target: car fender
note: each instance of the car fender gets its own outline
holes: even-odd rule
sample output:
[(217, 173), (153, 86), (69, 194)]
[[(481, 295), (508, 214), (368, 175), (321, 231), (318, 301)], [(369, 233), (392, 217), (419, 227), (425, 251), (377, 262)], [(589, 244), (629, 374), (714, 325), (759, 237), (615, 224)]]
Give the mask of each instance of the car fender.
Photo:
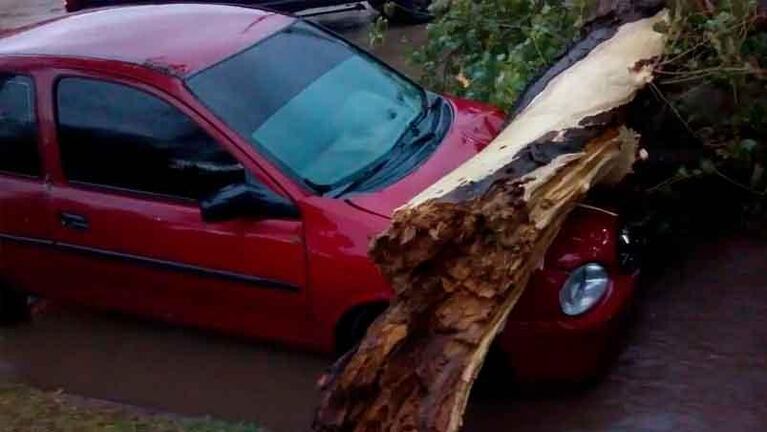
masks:
[(320, 345), (327, 351), (334, 349), (336, 324), (347, 312), (359, 306), (375, 303), (388, 302), (393, 294), (391, 287), (367, 254), (370, 243), (374, 237), (388, 226), (388, 219), (357, 208), (341, 200), (319, 197), (311, 197), (304, 200), (301, 211), (304, 221), (308, 280), (311, 310), (317, 324), (315, 331)]

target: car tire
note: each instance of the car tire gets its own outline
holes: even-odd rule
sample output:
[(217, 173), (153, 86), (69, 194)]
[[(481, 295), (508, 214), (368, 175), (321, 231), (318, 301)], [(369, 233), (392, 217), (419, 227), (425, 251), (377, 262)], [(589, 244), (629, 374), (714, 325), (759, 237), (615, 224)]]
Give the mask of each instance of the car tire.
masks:
[(388, 306), (385, 304), (372, 304), (356, 308), (344, 316), (339, 323), (336, 338), (336, 348), (337, 354), (341, 355), (356, 347), (364, 337), (369, 327)]
[(26, 320), (29, 316), (29, 296), (21, 292), (5, 286), (0, 286), (0, 325), (12, 325)]
[(430, 1), (426, 0), (392, 0), (392, 7), (387, 7), (388, 0), (368, 0), (369, 5), (393, 23), (400, 24), (421, 24), (426, 23), (432, 20), (433, 16), (428, 9)]

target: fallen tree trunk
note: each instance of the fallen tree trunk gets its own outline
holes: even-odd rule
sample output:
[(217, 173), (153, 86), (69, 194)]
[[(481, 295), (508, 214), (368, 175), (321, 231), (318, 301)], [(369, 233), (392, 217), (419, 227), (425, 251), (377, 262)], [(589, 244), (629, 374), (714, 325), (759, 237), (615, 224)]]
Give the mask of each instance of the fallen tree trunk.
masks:
[(533, 271), (541, 265), (547, 249), (571, 209), (596, 182), (620, 180), (631, 168), (638, 137), (622, 125), (621, 112), (638, 90), (652, 79), (653, 60), (662, 54), (664, 38), (653, 26), (666, 17), (658, 7), (637, 6), (620, 11), (594, 28), (520, 98), (513, 121), (486, 149), (396, 211), (391, 226), (373, 242), (370, 254), (394, 288), (396, 296), (388, 309), (371, 327), (361, 344), (338, 362), (323, 384), (321, 404), (315, 417), (314, 430), (324, 432), (422, 431), (451, 432), (459, 430), (471, 387), (494, 336), (503, 328), (507, 315), (521, 295)]

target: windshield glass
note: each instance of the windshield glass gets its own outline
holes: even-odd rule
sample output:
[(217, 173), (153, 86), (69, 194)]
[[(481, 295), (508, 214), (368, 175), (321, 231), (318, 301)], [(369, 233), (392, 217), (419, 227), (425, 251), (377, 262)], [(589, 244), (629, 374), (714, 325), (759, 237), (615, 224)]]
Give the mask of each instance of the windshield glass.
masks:
[(300, 21), (244, 51), (191, 77), (187, 83), (192, 92), (215, 114), (247, 140), (293, 175), (312, 185), (331, 188), (354, 180), (388, 153), (422, 110), (423, 90), (343, 41), (309, 24)]

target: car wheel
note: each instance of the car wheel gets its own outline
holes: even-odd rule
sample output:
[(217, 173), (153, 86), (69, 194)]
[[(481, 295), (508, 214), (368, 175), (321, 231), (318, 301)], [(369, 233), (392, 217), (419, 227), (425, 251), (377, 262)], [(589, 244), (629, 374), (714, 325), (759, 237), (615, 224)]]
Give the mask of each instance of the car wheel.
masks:
[(0, 286), (0, 325), (10, 325), (18, 323), (25, 320), (29, 317), (29, 299), (28, 295), (8, 287)]
[(386, 308), (386, 304), (373, 304), (357, 308), (346, 314), (339, 324), (336, 339), (336, 349), (338, 354), (343, 354), (354, 348), (364, 337), (369, 327), (375, 320)]
[(433, 16), (428, 9), (431, 0), (368, 0), (369, 5), (376, 10), (393, 23), (404, 24), (420, 24), (428, 22), (432, 20)]

